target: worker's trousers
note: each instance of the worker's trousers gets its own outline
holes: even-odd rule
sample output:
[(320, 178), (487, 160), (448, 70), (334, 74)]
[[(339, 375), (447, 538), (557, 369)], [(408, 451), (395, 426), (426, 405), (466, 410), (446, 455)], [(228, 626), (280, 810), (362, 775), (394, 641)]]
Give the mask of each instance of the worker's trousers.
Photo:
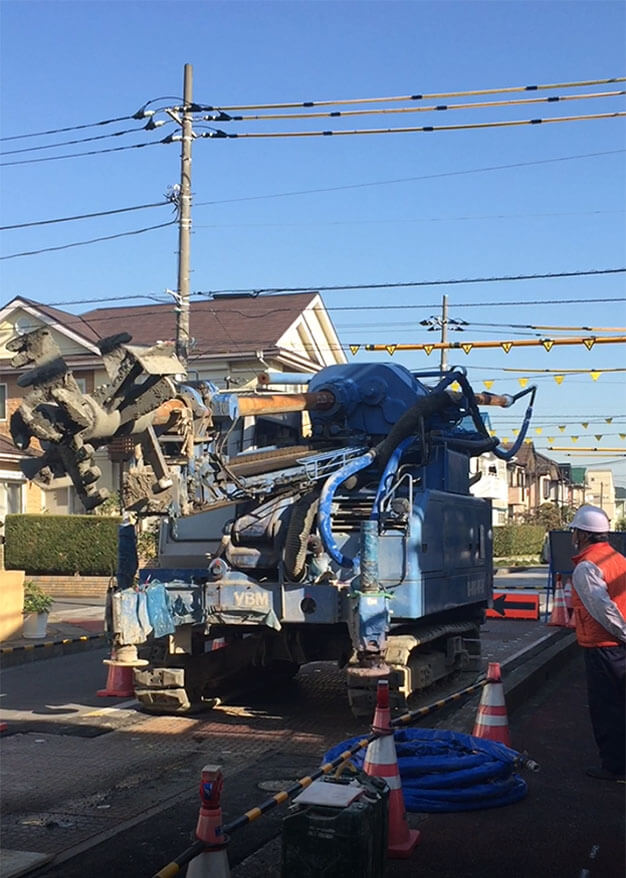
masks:
[(611, 773), (623, 775), (625, 770), (626, 742), (626, 643), (618, 646), (584, 648), (590, 714), (594, 735), (600, 756), (602, 767)]

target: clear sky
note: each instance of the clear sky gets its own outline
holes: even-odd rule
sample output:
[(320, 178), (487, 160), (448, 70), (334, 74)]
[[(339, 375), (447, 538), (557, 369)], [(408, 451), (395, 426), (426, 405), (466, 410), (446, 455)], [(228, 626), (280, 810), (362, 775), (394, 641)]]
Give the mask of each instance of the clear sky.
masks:
[[(158, 202), (179, 178), (179, 147), (177, 143), (38, 163), (34, 159), (156, 141), (176, 130), (176, 125), (46, 150), (35, 147), (139, 128), (145, 123), (131, 120), (39, 137), (7, 138), (131, 115), (149, 100), (156, 109), (180, 101), (184, 63), (193, 64), (195, 101), (215, 107), (402, 96), (605, 79), (626, 75), (626, 5), (622, 2), (523, 2), (500, 0), (453, 2), (151, 2), (3, 2), (0, 6), (2, 71), (1, 120), (2, 226), (13, 225)], [(371, 284), (585, 271), (625, 267), (625, 119), (610, 118), (528, 126), (335, 137), (195, 140), (193, 151), (192, 291)], [(520, 281), (322, 292), (343, 344), (431, 342), (437, 338), (418, 323), (439, 313), (442, 294), (448, 295), (450, 317), (471, 322), (452, 341), (581, 335), (576, 331), (531, 330), (527, 326), (626, 327), (626, 311), (624, 299), (624, 273)], [(173, 225), (144, 234), (1, 261), (1, 305), (18, 294), (76, 312), (105, 304), (165, 301), (177, 282), (177, 230)], [(549, 372), (541, 375), (532, 435), (537, 445), (624, 447), (626, 428), (624, 373), (604, 372), (594, 381), (589, 374), (567, 375), (560, 385)], [(236, 133), (338, 130), (506, 121), (626, 111), (624, 96), (500, 107), (331, 118), (206, 123)], [(450, 353), (449, 362), (467, 367), (475, 388), (492, 379), (495, 392), (516, 392), (531, 369), (608, 369), (625, 367), (622, 345), (572, 346)], [(168, 206), (103, 217), (4, 231), (2, 255), (54, 247), (168, 222)], [(625, 89), (626, 83), (489, 96), (345, 105), (341, 109), (411, 107), (597, 93)], [(437, 354), (395, 353), (393, 359), (414, 369), (436, 366)], [(500, 436), (509, 436), (524, 412), (518, 407), (493, 419)], [(617, 454), (591, 458), (549, 452), (552, 457), (598, 468)], [(626, 484), (624, 457), (612, 467), (620, 484)], [(366, 354), (361, 348), (356, 357), (389, 360), (388, 353)]]

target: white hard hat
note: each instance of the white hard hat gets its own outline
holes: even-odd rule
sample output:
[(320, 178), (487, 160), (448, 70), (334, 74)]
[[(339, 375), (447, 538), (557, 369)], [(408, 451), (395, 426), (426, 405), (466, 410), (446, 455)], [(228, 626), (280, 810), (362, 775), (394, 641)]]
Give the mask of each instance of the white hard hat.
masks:
[(608, 516), (601, 508), (590, 505), (582, 505), (577, 511), (569, 526), (584, 531), (595, 533), (607, 533), (610, 529), (610, 524)]

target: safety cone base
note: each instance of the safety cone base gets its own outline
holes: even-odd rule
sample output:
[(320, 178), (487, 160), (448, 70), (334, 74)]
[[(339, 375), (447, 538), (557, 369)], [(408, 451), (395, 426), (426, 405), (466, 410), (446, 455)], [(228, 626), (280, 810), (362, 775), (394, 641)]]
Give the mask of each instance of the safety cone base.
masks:
[(408, 839), (404, 842), (388, 846), (387, 853), (389, 858), (394, 859), (406, 859), (411, 856), (415, 848), (421, 840), (421, 832), (417, 830), (408, 829)]

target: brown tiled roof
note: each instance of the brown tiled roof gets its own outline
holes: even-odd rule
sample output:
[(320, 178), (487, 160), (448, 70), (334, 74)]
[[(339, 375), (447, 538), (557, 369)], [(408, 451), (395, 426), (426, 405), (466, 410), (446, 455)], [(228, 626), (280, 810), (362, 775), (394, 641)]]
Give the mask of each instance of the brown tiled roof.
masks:
[(40, 456), (40, 453), (32, 449), (28, 449), (24, 451), (20, 451), (7, 436), (0, 434), (0, 456), (7, 455), (18, 455), (21, 457), (36, 457)]
[(89, 324), (85, 323), (81, 316), (72, 314), (21, 296), (19, 298), (37, 310), (62, 326), (80, 335), (93, 344), (97, 343), (99, 337), (96, 332)]
[[(192, 354), (250, 351), (272, 347), (315, 297), (317, 293), (297, 293), (277, 296), (234, 298), (220, 298), (208, 301), (192, 301), (190, 317), (191, 336), (196, 340)], [(127, 330), (135, 344), (153, 344), (157, 341), (174, 341), (176, 332), (176, 315), (172, 304), (151, 304), (140, 306), (95, 309), (84, 313), (80, 319), (102, 338)]]

